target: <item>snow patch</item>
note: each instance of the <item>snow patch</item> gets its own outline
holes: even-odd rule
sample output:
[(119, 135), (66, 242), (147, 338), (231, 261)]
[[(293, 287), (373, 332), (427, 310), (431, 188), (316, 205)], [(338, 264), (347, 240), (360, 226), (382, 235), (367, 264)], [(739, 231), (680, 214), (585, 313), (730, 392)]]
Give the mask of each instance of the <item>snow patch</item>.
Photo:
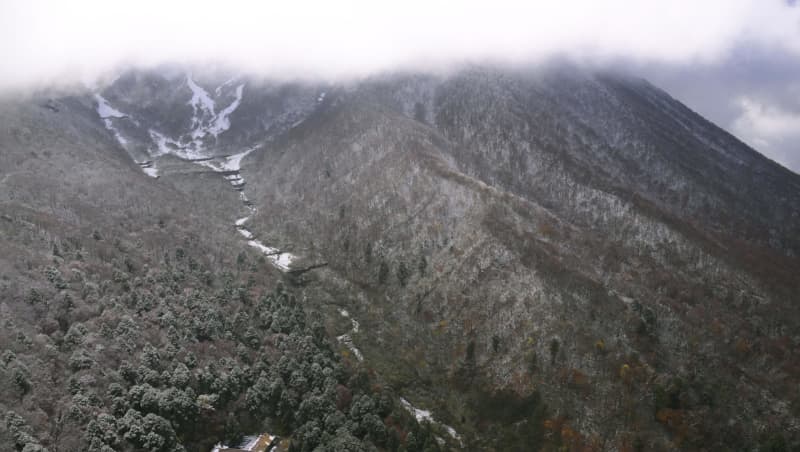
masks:
[(234, 82), (238, 77), (234, 76), (224, 82), (215, 89), (215, 93), (218, 97), (220, 95), (223, 88), (228, 85)]
[(103, 120), (106, 128), (111, 131), (115, 138), (120, 144), (124, 148), (126, 147), (127, 141), (114, 126), (112, 121), (109, 117)]
[(142, 168), (143, 172), (149, 176), (154, 178), (158, 178), (159, 177), (157, 168), (151, 166), (151, 167), (146, 168)]
[(112, 107), (104, 97), (99, 94), (95, 94), (95, 98), (98, 104), (97, 108), (97, 112), (101, 119), (111, 118), (123, 118), (128, 116)]
[(232, 103), (218, 114), (207, 130), (210, 133), (216, 138), (220, 133), (227, 131), (230, 127), (230, 121), (227, 117), (238, 108), (242, 100), (244, 84), (240, 84), (236, 89), (236, 98)]
[[(215, 102), (205, 90), (194, 82), (191, 75), (187, 75), (187, 83), (193, 94), (189, 102), (193, 109), (192, 128), (190, 135), (197, 147), (202, 147), (202, 139), (210, 134), (216, 139), (220, 134), (228, 130), (231, 126), (229, 115), (235, 111), (240, 105), (242, 100), (244, 84), (240, 84), (235, 91), (235, 98), (233, 102), (218, 113), (215, 112)], [(219, 96), (223, 87), (234, 79), (231, 79), (216, 88), (215, 93)]]
[(254, 240), (250, 240), (252, 241), (248, 241), (248, 245), (258, 249), (260, 251), (265, 254), (271, 254), (276, 253), (279, 251), (277, 249), (266, 246), (262, 243), (260, 241)]
[[(196, 163), (207, 167), (217, 172), (227, 172), (240, 171), (242, 159), (253, 151), (258, 147), (253, 147), (251, 148), (239, 153), (224, 157), (217, 158)], [(241, 184), (244, 180), (238, 173), (224, 176), (226, 180), (233, 182), (234, 180), (238, 180)], [(245, 197), (242, 201), (246, 201)]]
[(439, 425), (453, 438), (460, 442), (462, 441), (460, 435), (450, 426), (436, 422), (430, 411), (416, 408), (409, 402), (405, 399), (401, 397), (400, 400), (403, 407), (414, 416), (417, 421), (420, 422), (425, 421)]
[(431, 423), (435, 422), (430, 411), (426, 410), (419, 409), (415, 407), (409, 402), (405, 399), (401, 397), (400, 399), (402, 406), (412, 414), (418, 422), (426, 421)]
[(232, 155), (226, 158), (224, 162), (221, 167), (223, 171), (239, 171), (241, 168), (241, 162), (243, 158), (252, 152), (257, 148), (254, 147), (247, 150), (237, 154)]
[(193, 108), (195, 114), (195, 118), (197, 118), (198, 110), (203, 110), (213, 116), (214, 112), (215, 104), (213, 100), (203, 88), (196, 84), (191, 75), (187, 75), (187, 84), (192, 92), (192, 97), (189, 102), (189, 103)]
[(627, 305), (631, 305), (633, 304), (635, 300), (633, 298), (625, 296), (620, 296), (620, 299)]
[(113, 119), (128, 118), (128, 116), (111, 106), (105, 98), (99, 94), (94, 95), (98, 105), (96, 110), (99, 116), (103, 121), (105, 128), (111, 132), (119, 144), (124, 148), (126, 148), (128, 142), (114, 125)]
[(360, 325), (358, 321), (353, 318), (351, 318), (349, 313), (345, 308), (344, 310), (343, 308), (339, 310), (340, 314), (341, 315), (346, 318), (350, 318), (351, 322), (352, 330), (353, 333), (358, 333), (359, 331)]
[(358, 361), (363, 361), (364, 359), (362, 354), (358, 348), (354, 345), (352, 338), (349, 334), (345, 334), (337, 337), (337, 340), (344, 344), (351, 351)]
[(152, 141), (156, 144), (156, 150), (150, 150), (151, 156), (156, 157), (172, 153), (173, 149), (169, 148), (167, 145), (168, 139), (162, 134), (156, 131), (149, 129), (148, 131)]
[(202, 148), (199, 142), (195, 141), (185, 145), (167, 137), (163, 134), (153, 129), (148, 130), (152, 141), (156, 144), (156, 150), (150, 150), (151, 156), (156, 157), (164, 155), (171, 154), (186, 160), (192, 160), (206, 157), (202, 152)]
[[(358, 348), (354, 345), (351, 334), (344, 334), (337, 337), (337, 340), (347, 346), (359, 361), (363, 361), (364, 359), (362, 354)], [(344, 317), (350, 319), (352, 328), (351, 333), (359, 333), (359, 323), (353, 318), (351, 318), (349, 313), (346, 309), (340, 308), (339, 313)]]
[(439, 423), (451, 437), (461, 442), (461, 438), (455, 430), (455, 429), (447, 425), (443, 424)]
[(295, 259), (295, 256), (289, 253), (282, 253), (275, 256), (271, 256), (271, 259), (274, 265), (283, 270), (288, 271), (292, 261)]
[(268, 258), (273, 265), (283, 271), (289, 271), (291, 263), (295, 258), (292, 254), (283, 252), (275, 248), (269, 247), (257, 240), (249, 240), (247, 244), (261, 251)]

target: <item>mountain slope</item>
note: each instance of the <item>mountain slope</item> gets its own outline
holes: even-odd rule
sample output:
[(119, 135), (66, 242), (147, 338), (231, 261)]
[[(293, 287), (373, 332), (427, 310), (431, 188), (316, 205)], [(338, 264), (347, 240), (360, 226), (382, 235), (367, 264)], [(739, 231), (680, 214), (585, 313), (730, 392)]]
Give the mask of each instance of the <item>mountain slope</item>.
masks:
[[(575, 67), (555, 66), (529, 70), (471, 67), (447, 75), (389, 74), (349, 83), (277, 83), (235, 74), (209, 74), (173, 68), (128, 72), (95, 92), (5, 106), (9, 128), (2, 140), (8, 208), (48, 212), (61, 223), (71, 218), (84, 230), (95, 224), (160, 245), (137, 246), (148, 265), (171, 266), (159, 247), (191, 243), (192, 256), (212, 273), (214, 290), (232, 280), (221, 269), (234, 270), (245, 296), (231, 305), (214, 304), (220, 295), (207, 295), (201, 312), (243, 312), (252, 298), (282, 279), (292, 285), (306, 315), (316, 318), (355, 377), (342, 386), (364, 388), (366, 379), (395, 405), (378, 409), (391, 436), (348, 427), (359, 439), (388, 448), (450, 447), (483, 450), (579, 449), (600, 450), (761, 450), (800, 442), (798, 281), (800, 242), (800, 177), (773, 163), (643, 80), (615, 73), (591, 73)], [(331, 442), (314, 433), (315, 421), (283, 424), (296, 442)], [(270, 319), (271, 335), (260, 337), (273, 358), (284, 352), (271, 348), (283, 327)], [(403, 422), (404, 416), (435, 420), (431, 431)], [(234, 322), (221, 327), (247, 347)], [(191, 277), (183, 292), (202, 291)], [(60, 165), (84, 165), (62, 175)], [(267, 300), (257, 309), (281, 307)], [(172, 300), (191, 309), (190, 300)], [(249, 416), (241, 424), (255, 428)]]
[[(322, 443), (330, 450), (375, 450), (376, 446), (396, 449), (401, 439), (410, 447), (440, 450), (434, 431), (418, 423), (391, 391), (374, 388), (369, 377), (344, 366), (318, 315), (304, 312), (295, 291), (286, 287), (284, 273), (242, 239), (232, 220), (247, 208), (229, 182), (209, 168), (168, 155), (163, 159), (175, 168), (169, 177), (153, 178), (131, 158), (131, 149), (108, 127), (95, 94), (79, 90), (67, 94), (55, 92), (5, 98), (0, 103), (0, 255), (0, 412), (0, 451), (208, 451), (218, 442), (237, 444), (244, 434), (267, 432), (279, 435), (294, 447), (311, 449)], [(229, 156), (213, 164), (231, 164)]]
[[(761, 441), (755, 413), (770, 413), (775, 431), (797, 432), (797, 410), (781, 403), (796, 403), (797, 357), (790, 349), (798, 327), (797, 288), (798, 176), (767, 160), (642, 81), (607, 74), (595, 75), (559, 70), (531, 74), (475, 69), (447, 78), (391, 75), (331, 93), (331, 105), (264, 150), (246, 170), (259, 211), (270, 215), (255, 221), (280, 239), (305, 247), (358, 287), (355, 304), (366, 333), (361, 335), (366, 362), (391, 368), (400, 387), (430, 387), (429, 400), (459, 429), (484, 446), (487, 421), (476, 402), (483, 398), (463, 386), (464, 370), (477, 368), (468, 381), (486, 376), (489, 388), (510, 388), (523, 395), (536, 390), (577, 433), (573, 441), (619, 447), (638, 441), (654, 449), (715, 444), (722, 448)], [(661, 393), (673, 393), (674, 402), (662, 402)], [(609, 409), (622, 394), (624, 405)]]

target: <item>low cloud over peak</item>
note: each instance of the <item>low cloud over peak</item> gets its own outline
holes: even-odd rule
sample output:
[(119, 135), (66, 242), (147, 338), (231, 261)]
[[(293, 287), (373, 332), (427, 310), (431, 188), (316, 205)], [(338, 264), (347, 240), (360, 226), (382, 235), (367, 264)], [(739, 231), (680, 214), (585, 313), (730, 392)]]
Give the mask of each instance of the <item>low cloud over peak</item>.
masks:
[[(134, 2), (99, 0), (7, 0), (0, 3), (0, 92), (45, 84), (92, 80), (122, 65), (154, 65), (163, 63), (218, 64), (261, 75), (280, 78), (329, 78), (357, 77), (394, 69), (441, 69), (464, 62), (534, 63), (554, 56), (597, 65), (624, 64), (663, 87), (684, 102), (775, 159), (800, 171), (800, 151), (793, 144), (799, 134), (794, 108), (800, 101), (791, 91), (800, 62), (800, 5), (794, 0), (659, 0), (482, 1), (411, 0), (393, 3), (365, 0), (288, 2), (231, 0), (226, 2), (141, 0)], [(741, 49), (757, 49), (755, 59)]]
[(468, 60), (491, 60), (525, 62), (560, 54), (593, 61), (619, 57), (670, 63), (714, 62), (743, 41), (781, 48), (800, 56), (800, 9), (780, 0), (632, 1), (625, 0), (552, 2), (536, 1), (410, 1), (395, 3), (355, 0), (339, 2), (158, 1), (148, 0), (127, 3), (89, 0), (72, 2), (37, 0), (11, 0), (0, 5), (0, 56), (4, 62), (0, 83), (7, 87), (69, 74), (88, 76), (121, 63), (152, 64), (167, 61), (218, 61), (274, 76), (316, 75), (326, 77), (357, 75), (416, 64), (440, 65)]

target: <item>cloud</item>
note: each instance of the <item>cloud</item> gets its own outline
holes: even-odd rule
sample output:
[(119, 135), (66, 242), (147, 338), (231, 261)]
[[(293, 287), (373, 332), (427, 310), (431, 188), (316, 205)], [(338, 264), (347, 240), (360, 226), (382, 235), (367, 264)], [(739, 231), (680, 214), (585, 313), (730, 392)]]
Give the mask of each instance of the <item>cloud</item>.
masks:
[(747, 142), (751, 143), (780, 163), (796, 170), (800, 167), (800, 112), (789, 112), (773, 105), (765, 104), (757, 99), (746, 97), (740, 97), (735, 101), (740, 110), (740, 114), (733, 123), (731, 128), (733, 132)]
[(759, 151), (796, 172), (800, 172), (800, 139), (791, 132), (791, 127), (776, 125), (781, 124), (793, 124), (791, 119), (800, 115), (800, 59), (792, 51), (750, 43), (741, 43), (722, 58), (709, 64), (631, 64), (630, 71), (650, 80), (699, 113), (732, 133)]
[(0, 3), (0, 88), (18, 87), (29, 83), (94, 76), (121, 63), (152, 64), (168, 61), (215, 61), (274, 76), (309, 76), (328, 77), (355, 76), (411, 65), (438, 67), (467, 60), (497, 60), (507, 62), (527, 62), (563, 54), (579, 59), (598, 61), (620, 57), (674, 64), (716, 61), (744, 40), (800, 55), (800, 9), (785, 0), (672, 0), (667, 2), (652, 0), (490, 1), (410, 0), (392, 3), (369, 0), (317, 1), (196, 1), (7, 0)]
[(800, 156), (795, 135), (796, 113), (800, 112), (800, 92), (793, 90), (800, 72), (800, 6), (796, 0), (592, 0), (546, 1), (406, 0), (398, 3), (373, 0), (312, 1), (232, 0), (142, 0), (125, 2), (106, 0), (0, 0), (0, 91), (52, 83), (94, 79), (123, 65), (154, 65), (167, 62), (217, 64), (277, 78), (324, 78), (357, 77), (384, 70), (415, 68), (434, 70), (465, 62), (533, 63), (552, 57), (566, 57), (574, 61), (602, 65), (624, 65), (662, 87), (695, 110), (734, 133), (765, 154), (800, 172)]

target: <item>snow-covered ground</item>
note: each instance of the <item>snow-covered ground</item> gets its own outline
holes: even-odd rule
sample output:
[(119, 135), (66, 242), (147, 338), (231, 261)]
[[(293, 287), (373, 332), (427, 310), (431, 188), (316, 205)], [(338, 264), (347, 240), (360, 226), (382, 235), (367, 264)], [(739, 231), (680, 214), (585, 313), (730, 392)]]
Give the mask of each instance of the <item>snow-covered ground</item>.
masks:
[(403, 407), (416, 418), (419, 423), (425, 421), (439, 425), (453, 438), (460, 442), (462, 441), (460, 435), (450, 426), (435, 421), (430, 411), (421, 409), (415, 407), (404, 398), (401, 397), (400, 400)]
[(192, 92), (193, 95), (189, 102), (194, 107), (197, 109), (203, 109), (212, 114), (214, 113), (215, 104), (213, 100), (203, 88), (196, 84), (190, 73), (187, 76), (187, 84)]
[[(222, 133), (228, 130), (231, 124), (229, 117), (239, 106), (242, 100), (244, 84), (237, 86), (235, 90), (235, 96), (234, 101), (218, 113), (215, 112), (216, 108), (216, 104), (207, 91), (200, 86), (192, 79), (191, 75), (187, 75), (187, 85), (193, 93), (192, 97), (189, 102), (193, 109), (192, 127), (193, 129), (190, 134), (194, 141), (200, 142), (207, 135), (212, 135), (215, 139)], [(217, 87), (215, 93), (219, 96), (223, 87), (230, 82), (230, 80)]]
[[(127, 119), (135, 122), (130, 116), (111, 106), (105, 98), (99, 94), (94, 95), (97, 102), (97, 107), (96, 111), (106, 127), (113, 135), (122, 148), (127, 150), (128, 141), (114, 124), (114, 119)], [(149, 176), (155, 178), (159, 177), (157, 167), (151, 162), (147, 165), (138, 164), (143, 172)]]
[(218, 97), (220, 95), (223, 88), (228, 85), (233, 83), (239, 77), (235, 76), (227, 80), (217, 87), (215, 89), (215, 93)]
[(290, 253), (281, 252), (280, 250), (265, 245), (258, 240), (249, 240), (247, 244), (261, 251), (274, 266), (284, 271), (289, 271), (291, 262), (296, 258)]
[(418, 422), (426, 421), (431, 423), (435, 422), (430, 411), (416, 408), (409, 402), (406, 399), (402, 398), (400, 400), (403, 407), (411, 413), (415, 417)]
[(111, 131), (115, 138), (122, 147), (126, 148), (128, 142), (114, 125), (112, 118), (124, 118), (128, 116), (113, 107), (112, 108), (106, 99), (99, 94), (94, 94), (98, 105), (96, 110), (99, 116), (103, 121), (106, 128)]
[(114, 137), (123, 148), (127, 147), (128, 142), (122, 135), (116, 127), (114, 127), (113, 122), (110, 118), (105, 118), (103, 121), (106, 128), (113, 133)]
[(350, 319), (353, 333), (358, 333), (359, 331), (360, 326), (358, 321), (351, 317), (349, 313), (346, 309), (340, 309), (339, 311), (341, 316)]
[(207, 129), (208, 132), (212, 134), (215, 138), (220, 134), (230, 128), (230, 122), (228, 117), (232, 112), (236, 110), (241, 103), (244, 85), (243, 84), (236, 87), (236, 96), (233, 102), (219, 113), (214, 119), (214, 120)]
[[(223, 171), (239, 171), (241, 168), (241, 162), (243, 158), (252, 152), (257, 148), (253, 147), (243, 152), (226, 157), (221, 167)], [(241, 179), (241, 176), (238, 177)]]
[(143, 172), (149, 176), (154, 178), (158, 178), (159, 176), (157, 168), (154, 166), (150, 166), (152, 167), (142, 168)]
[(97, 112), (101, 119), (111, 118), (122, 118), (128, 116), (112, 107), (104, 97), (99, 94), (95, 94), (95, 98), (98, 104), (97, 108)]
[(364, 359), (362, 354), (358, 348), (354, 344), (352, 338), (349, 334), (344, 334), (337, 337), (337, 340), (343, 344), (351, 351), (358, 361), (363, 361)]
[[(273, 265), (283, 271), (288, 271), (292, 262), (296, 257), (294, 255), (266, 245), (254, 238), (254, 234), (247, 228), (243, 225), (252, 217), (248, 216), (236, 220), (234, 224), (241, 235), (248, 240), (247, 244), (256, 249), (262, 252)], [(257, 148), (254, 147), (232, 155), (195, 163), (209, 168), (217, 172), (234, 173), (223, 176), (234, 188), (244, 187), (245, 181), (239, 172), (241, 169), (242, 160)], [(247, 196), (242, 192), (240, 196), (241, 201), (247, 206), (251, 212), (255, 212), (255, 209), (249, 205)]]
[[(241, 170), (241, 163), (243, 158), (255, 150), (257, 146), (229, 156), (225, 156), (197, 162), (194, 162), (218, 172), (224, 172), (228, 173), (233, 172), (237, 172)], [(225, 175), (224, 178), (235, 185), (239, 184), (244, 181), (242, 176), (238, 173)]]
[[(177, 137), (171, 137), (161, 131), (151, 128), (147, 130), (152, 143), (148, 146), (148, 151), (153, 158), (169, 154), (188, 160), (194, 160), (206, 158), (213, 156), (212, 152), (207, 148), (209, 134), (215, 140), (231, 127), (230, 116), (241, 104), (245, 85), (241, 84), (236, 87), (234, 100), (217, 113), (217, 106), (214, 100), (207, 91), (195, 82), (190, 73), (186, 75), (186, 84), (192, 93), (192, 97), (186, 102), (192, 107), (193, 115), (191, 119), (191, 127), (187, 134)], [(97, 113), (122, 146), (126, 147), (128, 141), (114, 126), (112, 119), (126, 118), (135, 124), (139, 124), (133, 117), (115, 108), (98, 92), (95, 96), (97, 103)], [(221, 93), (222, 88), (227, 82), (216, 89), (217, 96)]]
[[(147, 129), (152, 144), (148, 151), (153, 160), (165, 155), (172, 155), (223, 174), (224, 178), (237, 190), (241, 201), (250, 212), (254, 214), (255, 210), (244, 192), (245, 180), (239, 172), (244, 158), (259, 146), (254, 146), (236, 154), (225, 156), (214, 156), (213, 152), (205, 148), (205, 138), (211, 134), (215, 139), (230, 128), (230, 116), (241, 104), (245, 84), (239, 84), (235, 89), (235, 98), (230, 104), (217, 113), (215, 101), (206, 90), (195, 82), (190, 73), (186, 75), (186, 84), (192, 93), (192, 97), (187, 101), (192, 108), (193, 113), (191, 130), (186, 138), (172, 138), (161, 132), (152, 128)], [(255, 238), (254, 234), (243, 225), (251, 218), (249, 216), (235, 220), (236, 229), (247, 240), (247, 244), (263, 253), (273, 265), (283, 271), (288, 271), (295, 257), (294, 255), (266, 245)], [(128, 142), (115, 126), (113, 120), (123, 118), (137, 124), (134, 118), (113, 107), (99, 92), (95, 97), (97, 104), (97, 112), (108, 130), (112, 132), (118, 142), (126, 149)], [(156, 178), (160, 176), (154, 161), (137, 162), (147, 175)], [(215, 95), (220, 96), (224, 86), (233, 83), (236, 79), (230, 79), (215, 89)]]

